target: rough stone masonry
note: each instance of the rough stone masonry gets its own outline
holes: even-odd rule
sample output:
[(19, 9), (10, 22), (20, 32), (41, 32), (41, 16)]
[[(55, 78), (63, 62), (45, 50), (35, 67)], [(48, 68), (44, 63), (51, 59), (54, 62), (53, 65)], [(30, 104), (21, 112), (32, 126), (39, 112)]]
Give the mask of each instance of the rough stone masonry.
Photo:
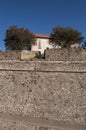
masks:
[(11, 61), (7, 60), (9, 61), (0, 61), (0, 130), (85, 130), (86, 128), (86, 61), (32, 61)]

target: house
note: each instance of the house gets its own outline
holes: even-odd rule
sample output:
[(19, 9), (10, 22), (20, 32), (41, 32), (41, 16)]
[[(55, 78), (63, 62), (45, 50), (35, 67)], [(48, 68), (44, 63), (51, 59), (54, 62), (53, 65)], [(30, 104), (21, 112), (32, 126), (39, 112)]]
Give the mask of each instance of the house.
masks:
[[(56, 46), (53, 44), (49, 44), (50, 35), (48, 34), (34, 34), (36, 39), (36, 44), (34, 45), (32, 45), (31, 51), (38, 51), (42, 53), (40, 54), (44, 54), (44, 50), (48, 48), (50, 49), (55, 48), (61, 48), (61, 46), (56, 45)], [(78, 43), (74, 43), (76, 44), (71, 45), (71, 48), (78, 48)]]
[(45, 49), (48, 48), (50, 49), (53, 48), (53, 45), (49, 44), (49, 40), (50, 36), (47, 34), (34, 34), (36, 39), (36, 44), (34, 45), (32, 45), (32, 47), (31, 51), (40, 51), (41, 53), (42, 54), (43, 54)]

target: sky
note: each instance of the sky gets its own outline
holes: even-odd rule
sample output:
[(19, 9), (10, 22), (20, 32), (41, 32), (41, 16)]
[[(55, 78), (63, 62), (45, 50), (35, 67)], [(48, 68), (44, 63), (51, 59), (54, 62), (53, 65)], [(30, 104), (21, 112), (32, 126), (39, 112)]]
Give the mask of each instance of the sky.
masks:
[(10, 26), (15, 25), (19, 27), (23, 27), (28, 29), (32, 32), (35, 33), (50, 34), (55, 26), (59, 26), (68, 27), (68, 26), (78, 30), (78, 31), (82, 33), (86, 40), (86, 0), (0, 0), (0, 50), (5, 50), (4, 42), (6, 31)]

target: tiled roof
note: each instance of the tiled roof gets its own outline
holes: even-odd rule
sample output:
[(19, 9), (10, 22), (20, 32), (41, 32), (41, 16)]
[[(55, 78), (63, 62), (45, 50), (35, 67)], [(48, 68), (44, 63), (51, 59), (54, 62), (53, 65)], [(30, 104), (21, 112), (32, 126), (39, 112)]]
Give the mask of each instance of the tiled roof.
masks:
[(49, 38), (50, 37), (49, 34), (34, 34), (36, 38)]

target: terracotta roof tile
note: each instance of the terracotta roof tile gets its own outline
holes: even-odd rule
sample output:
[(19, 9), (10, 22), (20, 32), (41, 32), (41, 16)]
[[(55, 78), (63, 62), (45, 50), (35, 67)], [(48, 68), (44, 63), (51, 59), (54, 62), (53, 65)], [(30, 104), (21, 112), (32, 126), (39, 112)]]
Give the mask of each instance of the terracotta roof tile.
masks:
[(35, 34), (34, 33), (35, 37), (42, 38), (49, 38), (50, 37), (49, 34)]

